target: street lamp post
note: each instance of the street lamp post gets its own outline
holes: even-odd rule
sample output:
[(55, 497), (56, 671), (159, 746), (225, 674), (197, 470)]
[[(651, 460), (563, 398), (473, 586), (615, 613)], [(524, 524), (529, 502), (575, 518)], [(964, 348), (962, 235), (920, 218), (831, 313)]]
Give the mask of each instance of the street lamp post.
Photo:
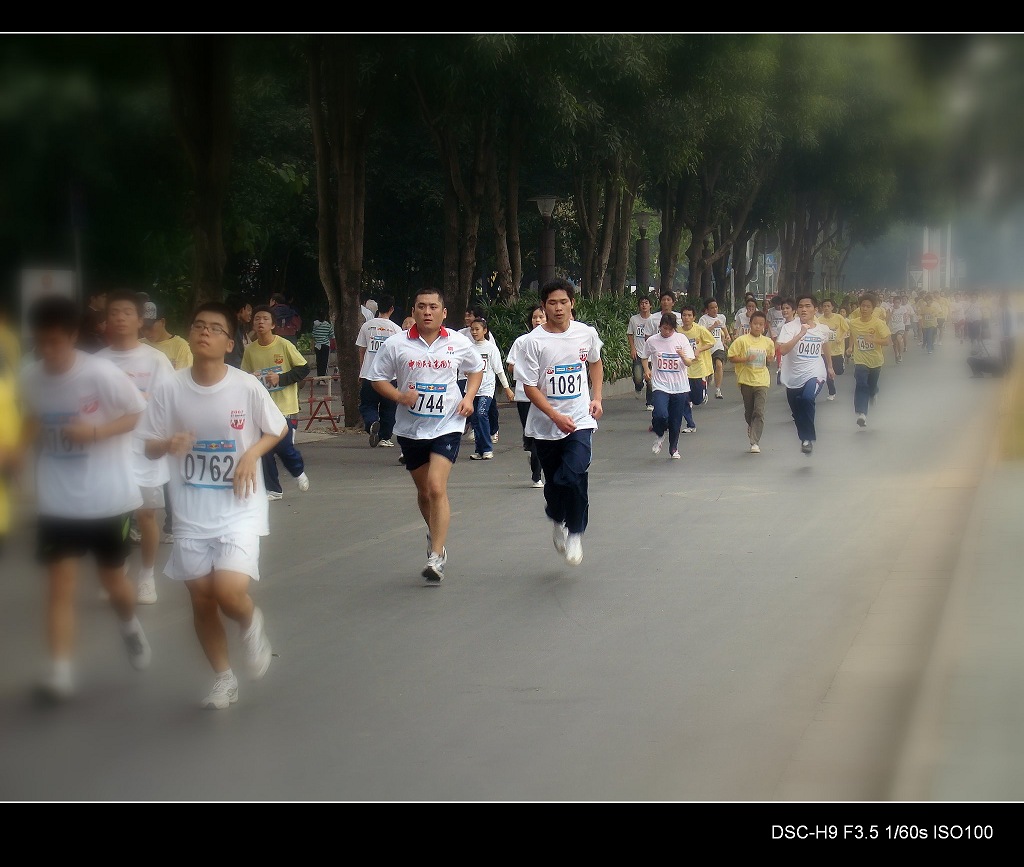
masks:
[(540, 237), (539, 258), (539, 287), (543, 287), (548, 282), (555, 278), (555, 231), (552, 220), (553, 211), (559, 197), (552, 195), (540, 195), (529, 199), (536, 203), (544, 222)]
[(636, 270), (637, 292), (638, 296), (648, 293), (650, 286), (650, 264), (649, 241), (647, 237), (647, 231), (650, 219), (654, 214), (644, 211), (640, 211), (635, 214), (639, 235), (636, 245)]

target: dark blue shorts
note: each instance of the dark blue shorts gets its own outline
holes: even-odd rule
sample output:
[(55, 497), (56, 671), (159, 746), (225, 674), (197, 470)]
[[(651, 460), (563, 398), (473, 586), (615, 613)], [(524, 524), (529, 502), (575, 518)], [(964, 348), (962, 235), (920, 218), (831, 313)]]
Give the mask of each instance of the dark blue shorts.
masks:
[(400, 436), (396, 437), (405, 460), (406, 470), (413, 471), (428, 463), (432, 454), (437, 454), (449, 460), (453, 465), (456, 461), (459, 453), (462, 433), (451, 433), (432, 439), (412, 439)]

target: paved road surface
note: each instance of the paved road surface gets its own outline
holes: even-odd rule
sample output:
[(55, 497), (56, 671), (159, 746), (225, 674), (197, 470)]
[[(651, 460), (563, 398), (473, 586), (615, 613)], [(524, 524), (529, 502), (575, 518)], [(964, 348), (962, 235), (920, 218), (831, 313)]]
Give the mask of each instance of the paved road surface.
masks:
[(651, 456), (647, 414), (631, 395), (608, 398), (591, 473), (591, 520), (582, 567), (570, 568), (553, 552), (540, 490), (531, 489), (515, 411), (505, 410), (494, 462), (470, 462), (466, 446), (452, 476), (453, 527), (446, 581), (437, 590), (419, 586), (425, 541), (410, 482), (394, 450), (369, 450), (363, 436), (337, 435), (303, 445), (313, 489), (271, 504), (273, 534), (265, 543), (257, 596), (278, 656), (263, 682), (243, 683), (239, 703), (221, 714), (196, 708), (211, 680), (194, 638), (185, 588), (162, 581), (160, 603), (140, 610), (155, 654), (151, 670), (139, 675), (125, 663), (111, 613), (96, 600), (92, 576), (81, 583), (80, 698), (58, 711), (39, 711), (26, 698), (41, 658), (41, 592), (23, 540), (2, 565), (0, 627), (7, 663), (0, 672), (0, 797), (7, 799), (351, 799), (356, 800), (669, 799), (699, 801), (880, 800), (890, 795), (916, 693), (949, 588), (965, 519), (989, 446), (999, 381), (967, 379), (961, 346), (946, 344), (931, 359), (916, 350), (903, 366), (887, 365), (868, 430), (854, 426), (851, 375), (843, 376), (837, 401), (818, 400), (819, 440), (812, 458), (801, 455), (782, 389), (772, 388), (761, 456), (748, 454), (738, 390), (729, 377), (725, 397), (697, 410), (698, 434), (682, 439), (682, 462)]

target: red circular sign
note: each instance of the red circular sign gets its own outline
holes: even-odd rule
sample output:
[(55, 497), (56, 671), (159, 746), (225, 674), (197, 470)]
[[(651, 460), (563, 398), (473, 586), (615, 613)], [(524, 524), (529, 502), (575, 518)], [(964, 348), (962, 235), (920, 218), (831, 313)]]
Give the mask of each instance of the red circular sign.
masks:
[(921, 265), (924, 270), (932, 270), (938, 267), (939, 261), (939, 255), (933, 252), (925, 252), (921, 258)]

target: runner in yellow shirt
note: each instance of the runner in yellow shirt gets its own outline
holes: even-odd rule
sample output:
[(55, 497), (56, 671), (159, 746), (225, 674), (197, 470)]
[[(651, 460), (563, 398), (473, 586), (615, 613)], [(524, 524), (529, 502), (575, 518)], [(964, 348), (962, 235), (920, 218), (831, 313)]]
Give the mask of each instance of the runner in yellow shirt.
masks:
[(938, 321), (941, 311), (940, 306), (932, 295), (926, 294), (919, 309), (923, 334), (923, 344), (928, 354), (933, 354), (938, 326)]
[(732, 362), (743, 401), (750, 452), (756, 454), (760, 453), (759, 441), (763, 431), (764, 419), (764, 409), (771, 382), (771, 378), (768, 369), (768, 360), (775, 355), (775, 343), (764, 334), (767, 323), (766, 315), (759, 310), (749, 315), (749, 332), (736, 338), (729, 347), (728, 356)]
[(288, 429), (283, 438), (261, 458), (268, 500), (281, 500), (283, 495), (275, 457), (279, 455), (285, 467), (296, 480), (300, 491), (309, 491), (310, 483), (304, 469), (303, 457), (294, 444), (294, 433), (297, 428), (298, 402), (298, 384), (309, 375), (310, 364), (291, 341), (274, 334), (274, 313), (268, 305), (261, 305), (254, 309), (252, 318), (256, 339), (245, 348), (240, 369), (259, 378), (288, 422)]
[[(846, 352), (847, 337), (849, 333), (849, 326), (845, 317), (834, 311), (834, 302), (827, 298), (822, 301), (822, 311), (817, 317), (818, 322), (826, 326), (830, 333), (829, 348), (836, 377), (843, 374), (845, 369), (844, 360)], [(837, 393), (835, 379), (827, 379), (828, 401), (834, 401)]]
[(193, 362), (192, 353), (188, 341), (178, 335), (171, 334), (166, 327), (166, 319), (163, 311), (159, 310), (156, 304), (150, 301), (144, 303), (142, 329), (143, 341), (164, 353), (170, 361), (175, 371), (191, 367)]
[(849, 318), (850, 346), (846, 356), (852, 357), (855, 365), (855, 380), (854, 407), (857, 414), (857, 423), (861, 428), (866, 426), (869, 406), (874, 402), (878, 389), (878, 381), (884, 361), (883, 347), (891, 345), (891, 333), (885, 322), (873, 315), (875, 297), (868, 292), (860, 300), (859, 312)]
[[(713, 374), (713, 362), (710, 354), (717, 341), (709, 330), (695, 321), (695, 311), (692, 305), (681, 306), (679, 331), (688, 339), (696, 357), (696, 361), (687, 369), (690, 383), (691, 406), (699, 406), (707, 403), (710, 397), (707, 387), (706, 379)], [(696, 430), (695, 425), (691, 431), (688, 426), (685, 432), (692, 432)]]
[(2, 555), (6, 540), (11, 530), (13, 516), (11, 503), (12, 499), (10, 487), (18, 458), (22, 436), (22, 425), (17, 392), (18, 370), (18, 357), (10, 355), (13, 344), (5, 347), (0, 346), (0, 557)]

